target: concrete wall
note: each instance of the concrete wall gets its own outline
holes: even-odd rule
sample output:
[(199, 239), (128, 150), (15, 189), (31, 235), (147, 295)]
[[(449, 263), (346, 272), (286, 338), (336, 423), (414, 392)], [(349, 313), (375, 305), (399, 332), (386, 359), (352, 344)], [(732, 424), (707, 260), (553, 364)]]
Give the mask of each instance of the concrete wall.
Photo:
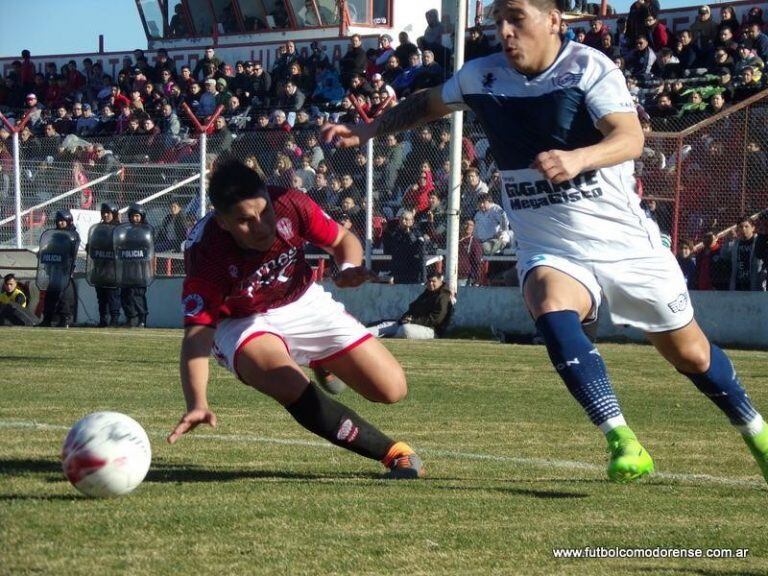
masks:
[[(692, 292), (692, 297), (697, 319), (712, 340), (722, 344), (768, 349), (768, 293), (708, 292)], [(534, 326), (523, 305), (519, 289), (494, 287), (465, 287), (460, 290), (452, 325), (458, 327), (491, 327), (519, 335), (533, 334)], [(421, 286), (401, 285), (367, 284), (356, 289), (341, 290), (327, 283), (326, 288), (331, 290), (347, 307), (350, 312), (365, 323), (380, 319), (397, 318), (404, 312), (408, 304), (423, 290)], [(156, 280), (148, 290), (149, 327), (180, 327), (182, 323), (180, 300), (182, 280), (178, 278)], [(643, 340), (640, 331), (611, 324), (606, 309), (601, 309), (598, 330), (598, 337)], [(79, 322), (97, 322), (98, 315), (94, 290), (82, 280), (78, 280), (80, 304)]]

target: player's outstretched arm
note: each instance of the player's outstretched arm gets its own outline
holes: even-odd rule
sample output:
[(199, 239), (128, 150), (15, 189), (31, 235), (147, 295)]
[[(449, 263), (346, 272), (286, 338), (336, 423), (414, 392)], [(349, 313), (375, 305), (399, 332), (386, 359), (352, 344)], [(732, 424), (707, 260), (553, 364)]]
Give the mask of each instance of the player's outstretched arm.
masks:
[(442, 85), (416, 92), (394, 107), (389, 109), (370, 124), (361, 123), (356, 125), (338, 124), (327, 124), (321, 128), (322, 139), (327, 143), (333, 143), (339, 147), (355, 147), (364, 145), (368, 140), (374, 137), (398, 133), (438, 119), (450, 113), (451, 109), (442, 101)]
[(606, 115), (598, 121), (597, 126), (604, 137), (598, 144), (570, 151), (554, 150), (543, 152), (537, 155), (532, 166), (543, 174), (546, 178), (554, 183), (560, 183), (573, 178), (583, 172), (616, 165), (640, 156), (643, 148), (644, 136), (636, 113), (617, 112)]
[(186, 328), (181, 348), (180, 361), (180, 376), (187, 410), (166, 440), (172, 444), (181, 436), (201, 424), (205, 423), (215, 427), (217, 422), (215, 414), (208, 409), (207, 394), (207, 386), (209, 374), (209, 359), (214, 339), (215, 330), (207, 326), (194, 325)]

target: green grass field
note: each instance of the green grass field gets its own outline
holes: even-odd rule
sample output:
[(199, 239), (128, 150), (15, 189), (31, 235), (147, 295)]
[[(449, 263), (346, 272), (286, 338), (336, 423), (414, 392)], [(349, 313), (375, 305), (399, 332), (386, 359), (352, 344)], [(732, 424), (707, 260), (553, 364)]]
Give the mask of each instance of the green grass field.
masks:
[[(428, 479), (412, 482), (379, 481), (380, 465), (330, 446), (303, 430), (277, 404), (240, 384), (218, 366), (213, 372), (209, 399), (220, 420), (218, 429), (201, 429), (170, 447), (163, 439), (182, 413), (183, 403), (176, 370), (181, 331), (4, 329), (0, 395), (0, 574), (114, 575), (388, 574), (761, 575), (768, 573), (768, 533), (765, 522), (768, 492), (745, 446), (715, 408), (647, 346), (601, 345), (626, 415), (655, 460), (659, 474), (636, 485), (616, 486), (604, 480), (605, 444), (552, 371), (543, 347), (506, 345), (481, 341), (388, 342), (405, 367), (411, 389), (408, 398), (396, 406), (373, 405), (348, 391), (340, 398), (380, 427), (417, 448), (428, 466)], [(88, 412), (107, 409), (126, 412), (144, 425), (153, 443), (153, 464), (147, 479), (131, 496), (113, 500), (93, 500), (80, 496), (60, 472), (59, 450), (68, 427)], [(747, 559), (554, 559), (553, 547), (749, 549)], [(768, 412), (767, 353), (734, 350), (733, 357), (755, 402)]]

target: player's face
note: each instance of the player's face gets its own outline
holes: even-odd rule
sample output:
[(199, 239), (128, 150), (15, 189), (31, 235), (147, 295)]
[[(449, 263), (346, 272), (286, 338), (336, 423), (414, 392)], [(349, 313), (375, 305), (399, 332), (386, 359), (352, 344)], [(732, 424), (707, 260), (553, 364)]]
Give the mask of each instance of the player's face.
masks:
[(511, 67), (524, 74), (535, 74), (543, 71), (554, 61), (560, 46), (559, 32), (560, 22), (560, 13), (556, 10), (542, 11), (527, 0), (496, 0), (494, 7), (497, 34), (500, 40), (503, 51)]
[(217, 212), (216, 217), (218, 224), (225, 230), (231, 234), (238, 246), (242, 248), (262, 251), (266, 251), (273, 245), (276, 235), (276, 227), (274, 214), (272, 206), (268, 199), (263, 196), (244, 200), (236, 204), (227, 213)]

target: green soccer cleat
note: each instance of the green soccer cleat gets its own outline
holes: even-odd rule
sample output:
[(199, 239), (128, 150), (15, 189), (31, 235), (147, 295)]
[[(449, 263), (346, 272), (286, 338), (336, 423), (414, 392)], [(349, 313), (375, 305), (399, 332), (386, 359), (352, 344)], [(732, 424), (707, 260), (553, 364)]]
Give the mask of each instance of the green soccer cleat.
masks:
[(609, 479), (614, 482), (624, 484), (632, 482), (646, 475), (654, 472), (654, 463), (647, 451), (643, 448), (630, 428), (626, 426), (619, 426), (609, 432), (606, 436), (608, 443), (608, 449), (611, 455), (607, 471)]
[(744, 440), (757, 463), (761, 471), (764, 478), (768, 483), (768, 425), (766, 425), (760, 433), (755, 436), (743, 436)]

